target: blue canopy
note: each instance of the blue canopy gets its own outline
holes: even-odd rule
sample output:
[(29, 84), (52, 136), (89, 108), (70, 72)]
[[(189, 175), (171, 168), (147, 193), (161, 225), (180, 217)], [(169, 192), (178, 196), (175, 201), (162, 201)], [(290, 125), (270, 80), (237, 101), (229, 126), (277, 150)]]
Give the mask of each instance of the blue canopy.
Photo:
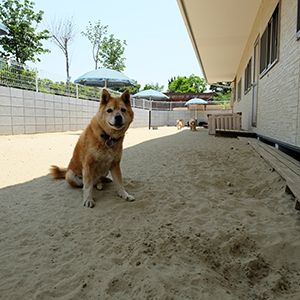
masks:
[(5, 35), (9, 33), (9, 32), (6, 26), (2, 23), (0, 23), (0, 35)]
[(141, 98), (153, 100), (160, 100), (169, 99), (169, 97), (161, 92), (156, 90), (151, 89), (145, 90), (144, 90), (137, 93), (132, 96), (136, 98)]
[(204, 105), (209, 103), (205, 100), (200, 98), (193, 98), (189, 100), (185, 103), (186, 106), (191, 105)]
[(105, 87), (118, 88), (118, 87), (134, 85), (134, 83), (132, 80), (122, 73), (118, 71), (106, 68), (100, 68), (86, 73), (81, 76), (74, 81), (76, 83), (89, 86)]

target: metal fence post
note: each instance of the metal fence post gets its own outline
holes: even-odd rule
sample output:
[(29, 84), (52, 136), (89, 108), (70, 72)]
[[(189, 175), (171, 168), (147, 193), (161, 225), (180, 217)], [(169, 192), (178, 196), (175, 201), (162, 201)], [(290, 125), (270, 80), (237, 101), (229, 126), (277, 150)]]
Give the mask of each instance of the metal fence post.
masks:
[(35, 82), (36, 88), (36, 92), (39, 92), (38, 79), (38, 69), (36, 69), (35, 76)]
[(76, 98), (79, 99), (79, 93), (78, 84), (76, 84)]

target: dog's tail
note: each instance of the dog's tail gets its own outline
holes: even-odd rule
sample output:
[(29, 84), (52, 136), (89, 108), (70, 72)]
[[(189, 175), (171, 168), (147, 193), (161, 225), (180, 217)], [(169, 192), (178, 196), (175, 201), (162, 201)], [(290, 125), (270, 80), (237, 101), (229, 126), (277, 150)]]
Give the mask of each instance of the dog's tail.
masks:
[(66, 168), (59, 168), (58, 166), (52, 165), (49, 170), (51, 175), (56, 179), (65, 179), (65, 177), (67, 170)]

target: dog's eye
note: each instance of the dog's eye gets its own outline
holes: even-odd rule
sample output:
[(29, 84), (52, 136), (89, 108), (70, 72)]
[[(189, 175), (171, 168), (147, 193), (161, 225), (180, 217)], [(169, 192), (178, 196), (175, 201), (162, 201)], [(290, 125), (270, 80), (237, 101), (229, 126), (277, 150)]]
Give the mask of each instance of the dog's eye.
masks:
[(114, 111), (110, 108), (108, 109), (107, 110), (108, 113), (112, 113)]
[(121, 112), (125, 113), (126, 111), (126, 109), (125, 108), (121, 108)]

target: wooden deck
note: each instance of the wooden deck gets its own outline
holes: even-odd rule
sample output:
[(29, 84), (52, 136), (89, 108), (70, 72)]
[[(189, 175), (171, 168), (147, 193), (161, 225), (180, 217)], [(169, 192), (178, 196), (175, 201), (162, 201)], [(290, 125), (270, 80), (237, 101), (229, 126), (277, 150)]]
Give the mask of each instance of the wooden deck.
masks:
[(250, 145), (273, 167), (286, 182), (286, 191), (292, 194), (295, 198), (295, 208), (300, 211), (300, 162), (294, 159), (288, 155), (277, 149), (255, 139), (241, 138), (243, 140), (247, 140)]

